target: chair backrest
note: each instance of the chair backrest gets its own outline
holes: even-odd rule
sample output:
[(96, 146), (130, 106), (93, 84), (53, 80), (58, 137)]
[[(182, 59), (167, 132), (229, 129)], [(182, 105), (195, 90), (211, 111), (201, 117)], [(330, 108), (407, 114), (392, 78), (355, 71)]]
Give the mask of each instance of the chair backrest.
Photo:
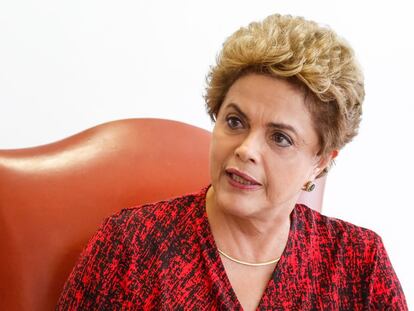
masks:
[[(155, 201), (198, 190), (209, 183), (208, 160), (210, 133), (202, 129), (175, 121), (155, 119), (127, 119), (100, 125), (58, 142), (38, 147), (14, 150), (0, 150), (0, 310), (52, 310), (67, 278), (81, 251), (104, 218), (123, 208)], [(317, 192), (300, 199), (315, 209), (321, 209), (324, 180)]]

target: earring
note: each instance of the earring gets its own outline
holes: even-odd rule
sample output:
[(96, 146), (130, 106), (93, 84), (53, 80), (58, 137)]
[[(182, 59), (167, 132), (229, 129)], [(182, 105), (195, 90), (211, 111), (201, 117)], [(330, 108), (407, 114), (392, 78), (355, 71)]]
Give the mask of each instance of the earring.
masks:
[(312, 181), (308, 181), (304, 186), (302, 189), (303, 190), (309, 192), (313, 191), (314, 190), (316, 186)]

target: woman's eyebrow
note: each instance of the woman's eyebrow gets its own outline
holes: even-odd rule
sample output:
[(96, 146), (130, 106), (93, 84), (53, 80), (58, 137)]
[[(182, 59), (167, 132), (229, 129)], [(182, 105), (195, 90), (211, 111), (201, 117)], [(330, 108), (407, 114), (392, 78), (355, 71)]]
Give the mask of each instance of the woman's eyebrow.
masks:
[[(281, 122), (271, 122), (267, 124), (267, 128), (268, 127), (272, 129), (284, 130), (288, 130), (292, 132), (297, 136), (298, 136), (298, 133), (294, 127), (288, 124)], [(244, 113), (238, 105), (234, 103), (229, 103), (226, 107), (226, 109), (232, 108), (245, 119), (249, 122), (249, 118), (246, 113)]]
[(298, 133), (294, 127), (288, 124), (280, 122), (276, 122), (278, 123), (268, 123), (267, 125), (269, 128), (283, 130), (288, 130), (292, 132), (297, 136), (298, 136)]
[(247, 115), (234, 103), (229, 103), (226, 108), (232, 108), (237, 111), (237, 113), (241, 115), (242, 117), (248, 121), (249, 121), (249, 119)]

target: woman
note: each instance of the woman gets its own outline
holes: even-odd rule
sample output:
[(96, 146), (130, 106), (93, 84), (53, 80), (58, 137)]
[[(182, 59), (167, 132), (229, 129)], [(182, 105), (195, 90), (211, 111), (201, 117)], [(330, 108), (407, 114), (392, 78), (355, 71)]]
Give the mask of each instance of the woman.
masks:
[(363, 79), (350, 47), (330, 30), (301, 18), (273, 15), (263, 21), (238, 30), (225, 43), (216, 65), (209, 74), (206, 100), (208, 112), (215, 122), (210, 155), (211, 185), (198, 193), (123, 211), (107, 220), (86, 248), (65, 286), (56, 309), (121, 309), (256, 310), (345, 310), (378, 309), (407, 310), (403, 292), (379, 237), (373, 232), (336, 219), (328, 218), (296, 202), (301, 191), (312, 191), (315, 179), (324, 175), (340, 149), (356, 135), (361, 115), (361, 106), (364, 96)]

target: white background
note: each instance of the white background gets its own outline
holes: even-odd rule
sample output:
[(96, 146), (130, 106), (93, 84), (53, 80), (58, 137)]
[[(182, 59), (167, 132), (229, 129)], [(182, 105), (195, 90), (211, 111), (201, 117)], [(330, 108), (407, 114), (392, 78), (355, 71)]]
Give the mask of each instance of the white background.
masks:
[(324, 204), (324, 213), (372, 229), (381, 235), (402, 284), (410, 306), (414, 306), (413, 216), (414, 168), (413, 136), (414, 130), (412, 90), (414, 86), (414, 70), (413, 21), (409, 1), (220, 1), (143, 1), (73, 0), (69, 1), (43, 0), (1, 0), (0, 6), (0, 149), (19, 148), (49, 143), (103, 122), (130, 117), (157, 117), (179, 120), (208, 129), (212, 127), (204, 109), (203, 95), (208, 67), (212, 65), (224, 39), (241, 26), (275, 12), (299, 15), (329, 25), (352, 44), (365, 72), (367, 94), (364, 106), (364, 116), (359, 136), (342, 151), (329, 177)]

